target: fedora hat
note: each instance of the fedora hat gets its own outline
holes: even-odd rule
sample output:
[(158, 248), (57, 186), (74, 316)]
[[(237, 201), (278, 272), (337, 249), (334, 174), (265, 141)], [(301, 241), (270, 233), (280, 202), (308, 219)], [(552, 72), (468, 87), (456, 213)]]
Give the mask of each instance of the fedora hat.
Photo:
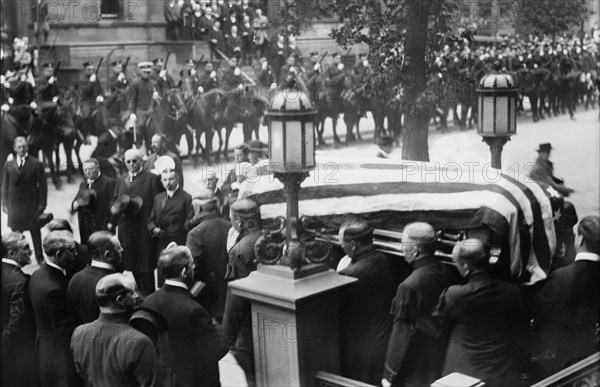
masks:
[(253, 140), (248, 143), (248, 145), (249, 151), (254, 152), (267, 152), (269, 148), (268, 149), (268, 145), (259, 140)]
[(548, 152), (553, 149), (550, 143), (544, 143), (539, 145), (539, 149), (536, 150), (539, 152)]
[(41, 213), (43, 214), (38, 215), (36, 219), (36, 221), (39, 227), (41, 228), (43, 227), (51, 221), (53, 220), (53, 214), (51, 213)]
[(118, 197), (114, 203), (112, 207), (116, 214), (121, 214), (134, 215), (138, 213), (142, 207), (143, 203), (143, 199), (139, 196), (131, 196), (124, 194)]
[[(71, 210), (76, 212), (79, 208), (86, 209), (91, 209), (95, 206), (97, 197), (97, 192), (93, 189), (85, 189), (78, 192), (76, 196), (71, 205)], [(75, 202), (78, 204), (78, 208), (76, 210), (74, 207)]]

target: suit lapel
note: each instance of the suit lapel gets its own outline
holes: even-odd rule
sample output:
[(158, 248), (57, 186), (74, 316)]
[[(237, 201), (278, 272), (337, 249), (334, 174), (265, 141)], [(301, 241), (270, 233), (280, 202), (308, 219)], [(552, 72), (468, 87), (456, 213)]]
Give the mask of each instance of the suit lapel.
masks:
[(17, 176), (16, 180), (17, 184), (20, 180), (22, 178), (24, 169), (26, 168), (27, 163), (26, 161), (20, 169), (16, 158), (16, 157), (11, 161), (13, 163), (14, 167), (17, 172)]

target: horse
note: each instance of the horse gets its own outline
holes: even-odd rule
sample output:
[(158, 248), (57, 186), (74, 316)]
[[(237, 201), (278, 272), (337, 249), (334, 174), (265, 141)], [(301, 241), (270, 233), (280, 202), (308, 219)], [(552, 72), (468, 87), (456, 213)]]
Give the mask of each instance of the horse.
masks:
[[(242, 127), (244, 135), (244, 142), (248, 142), (252, 140), (252, 132), (257, 139), (261, 120), (268, 103), (264, 98), (254, 95), (254, 92), (248, 87), (239, 87), (233, 90), (221, 92), (216, 99), (216, 106), (214, 119), (215, 125), (214, 127), (219, 137), (219, 149), (216, 153), (218, 159), (221, 149), (225, 158), (227, 158), (229, 141), (230, 135), (236, 122), (242, 123)], [(221, 131), (224, 127), (225, 131), (225, 138), (224, 142)]]
[[(193, 128), (195, 132), (196, 141), (195, 152), (193, 158), (195, 168), (197, 165), (197, 158), (200, 148), (202, 151), (202, 156), (205, 161), (210, 161), (212, 149), (212, 142), (214, 130), (216, 110), (217, 100), (220, 96), (220, 92), (217, 88), (205, 93), (198, 93), (188, 104), (188, 114), (186, 118), (186, 124)], [(201, 139), (203, 133), (204, 135), (205, 146), (202, 146)], [(188, 146), (191, 144), (188, 141)]]
[(13, 143), (15, 138), (19, 135), (23, 135), (18, 128), (16, 119), (8, 112), (1, 112), (1, 120), (2, 134), (0, 137), (0, 162), (4, 165), (7, 160), (9, 154), (13, 153)]
[[(52, 180), (56, 188), (60, 188), (61, 182), (59, 176), (60, 161), (59, 146), (63, 142), (67, 163), (67, 174), (69, 183), (73, 183), (73, 172), (74, 168), (72, 160), (72, 154), (73, 148), (71, 145), (77, 135), (73, 117), (74, 113), (73, 101), (66, 102), (66, 101), (60, 103), (44, 102), (38, 106), (37, 113), (32, 115), (30, 119), (29, 141), (31, 153), (36, 155), (41, 150), (48, 163), (50, 169)], [(81, 166), (81, 161), (77, 153), (77, 157)], [(53, 156), (57, 157), (55, 165)]]
[(179, 88), (170, 88), (158, 101), (154, 100), (146, 119), (145, 130), (142, 134), (146, 145), (151, 144), (151, 139), (154, 134), (160, 133), (165, 134), (167, 141), (167, 148), (177, 154), (179, 154), (178, 145), (179, 141), (186, 130), (186, 117), (188, 112), (183, 97)]

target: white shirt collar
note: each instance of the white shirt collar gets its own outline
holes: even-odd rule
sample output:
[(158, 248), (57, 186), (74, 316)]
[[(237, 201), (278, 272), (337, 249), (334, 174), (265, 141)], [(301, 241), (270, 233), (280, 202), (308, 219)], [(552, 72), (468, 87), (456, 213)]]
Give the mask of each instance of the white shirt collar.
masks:
[(87, 184), (90, 185), (94, 183), (94, 182), (98, 180), (101, 175), (101, 173), (99, 170), (98, 174), (95, 179), (91, 180), (93, 179), (87, 179)]
[(91, 264), (89, 264), (93, 267), (97, 267), (98, 268), (114, 270), (114, 266), (111, 264), (104, 262), (92, 260)]
[(27, 152), (23, 157), (22, 157), (18, 155), (17, 156), (17, 163), (19, 163), (20, 165), (20, 163), (25, 161), (28, 156)]
[(50, 266), (60, 271), (66, 276), (66, 270), (63, 268), (52, 262), (47, 259), (45, 259), (45, 263), (49, 266)]
[(20, 267), (20, 265), (15, 261), (11, 259), (7, 258), (2, 258), (2, 262), (5, 263), (18, 267)]
[(179, 189), (179, 185), (177, 185), (175, 189), (173, 191), (167, 190), (167, 195), (169, 198), (173, 196), (175, 192)]
[(171, 286), (179, 287), (184, 289), (189, 290), (187, 286), (183, 283), (178, 281), (167, 279), (166, 279), (164, 283)]
[(595, 262), (600, 262), (600, 255), (592, 253), (586, 252), (581, 252), (576, 254), (575, 261), (579, 261), (584, 260)]

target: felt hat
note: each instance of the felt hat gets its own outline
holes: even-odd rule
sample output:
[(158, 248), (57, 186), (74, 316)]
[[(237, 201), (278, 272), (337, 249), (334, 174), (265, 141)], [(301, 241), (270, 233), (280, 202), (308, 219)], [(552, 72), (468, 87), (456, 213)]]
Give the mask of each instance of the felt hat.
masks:
[(85, 189), (78, 192), (76, 196), (71, 205), (71, 209), (74, 210), (73, 206), (77, 201), (78, 205), (78, 208), (91, 209), (95, 206), (97, 198), (97, 192), (93, 189)]
[(41, 213), (36, 219), (36, 221), (39, 227), (41, 228), (43, 227), (51, 221), (53, 220), (53, 214), (51, 213)]
[(377, 143), (380, 146), (388, 146), (393, 144), (393, 138), (390, 136), (382, 136), (378, 138)]
[(248, 143), (248, 145), (249, 151), (254, 152), (267, 152), (268, 150), (268, 145), (259, 140), (253, 140)]
[(117, 214), (123, 213), (129, 215), (134, 215), (138, 213), (142, 207), (143, 203), (143, 199), (138, 196), (131, 196), (124, 194), (117, 198), (113, 205), (113, 208)]
[(550, 143), (542, 143), (544, 144), (540, 144), (538, 149), (536, 150), (539, 152), (548, 152), (552, 150), (553, 149)]

